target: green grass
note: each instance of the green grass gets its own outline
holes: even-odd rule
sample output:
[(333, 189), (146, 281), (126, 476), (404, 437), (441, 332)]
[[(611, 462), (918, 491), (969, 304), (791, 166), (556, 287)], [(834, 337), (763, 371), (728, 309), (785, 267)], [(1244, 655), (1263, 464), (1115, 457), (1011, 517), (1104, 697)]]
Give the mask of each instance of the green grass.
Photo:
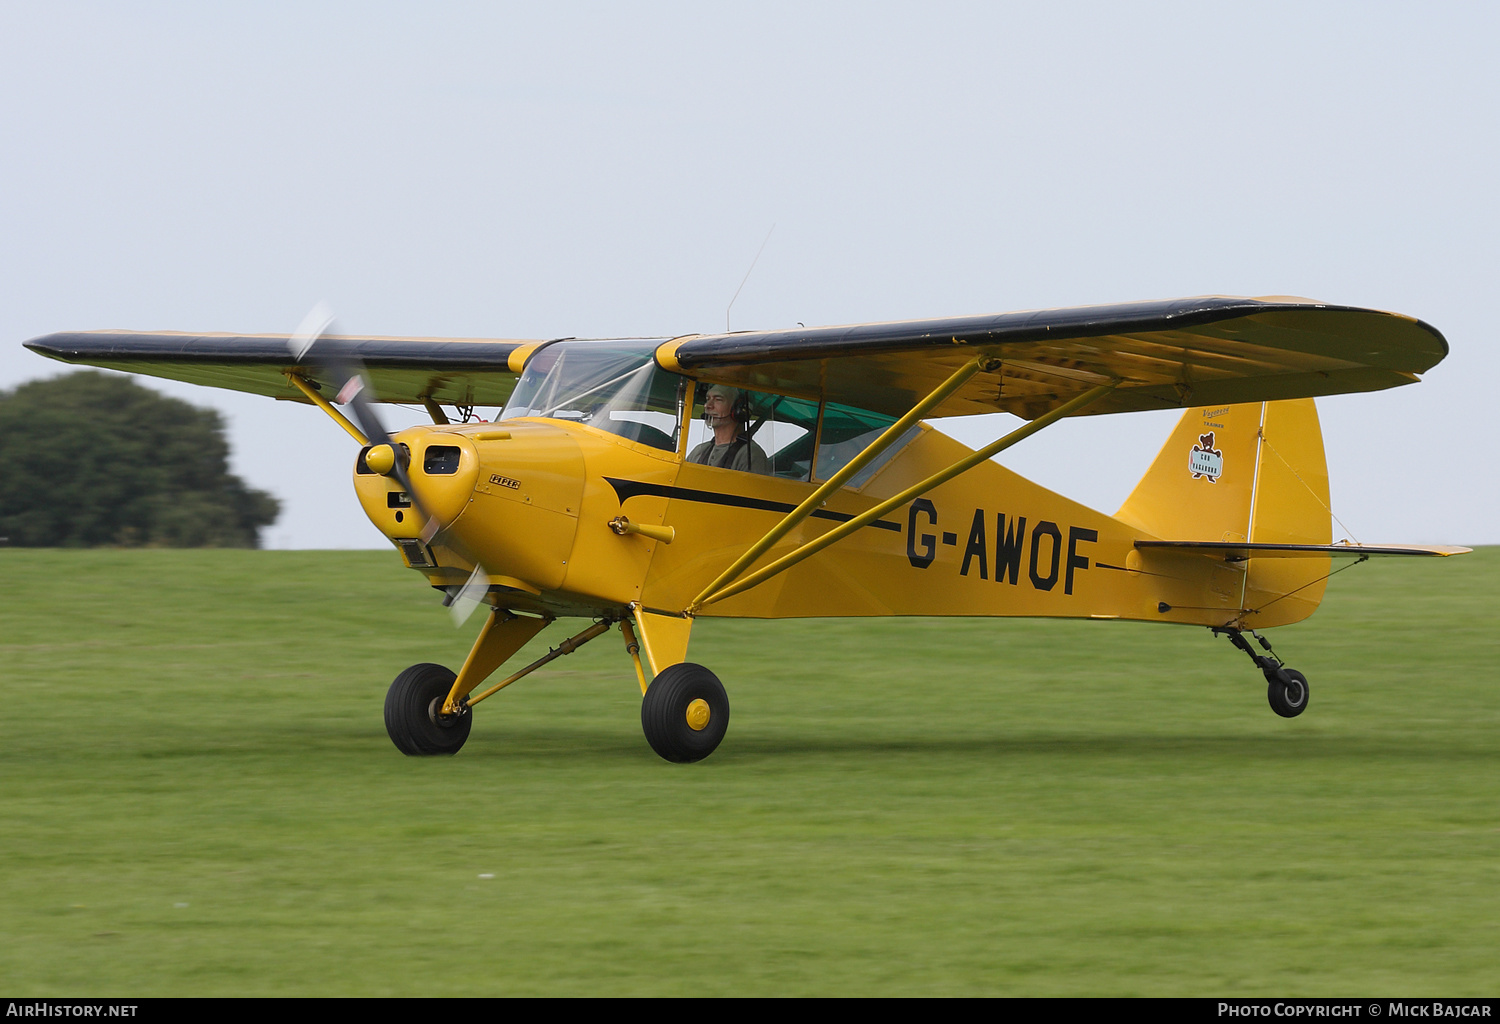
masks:
[[(1203, 630), (1125, 624), (1002, 620), (700, 622), (691, 654), (726, 680), (734, 717), (720, 752), (696, 766), (662, 763), (640, 737), (638, 691), (616, 635), (599, 640), (484, 704), (464, 752), (452, 759), (405, 759), (386, 740), (380, 709), (390, 677), (417, 660), (460, 664), (478, 621), (455, 633), (432, 593), (387, 553), (0, 550), (0, 990), (12, 995), (859, 994), (1494, 995), (1500, 936), (1500, 548), (1460, 558), (1373, 562), (1338, 576), (1313, 620), (1272, 634), (1279, 652), (1311, 678), (1311, 710), (1291, 722), (1273, 716), (1249, 660)], [(565, 635), (555, 626), (532, 645), (538, 652)]]

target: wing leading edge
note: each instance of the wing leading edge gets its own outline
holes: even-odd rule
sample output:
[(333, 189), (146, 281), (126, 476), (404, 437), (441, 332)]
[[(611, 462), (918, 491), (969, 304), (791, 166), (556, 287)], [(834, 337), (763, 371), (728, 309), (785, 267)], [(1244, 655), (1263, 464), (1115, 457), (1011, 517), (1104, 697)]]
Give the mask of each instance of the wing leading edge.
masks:
[[(60, 361), (138, 373), (298, 401), (306, 401), (284, 376), (290, 371), (317, 382), (318, 372), (292, 356), (287, 335), (248, 335), (163, 332), (89, 331), (46, 335), (24, 343), (27, 348)], [(443, 404), (501, 406), (508, 399), (525, 358), (546, 342), (519, 340), (345, 336), (340, 339), (364, 365), (377, 401), (419, 403), (429, 400)]]
[(821, 398), (890, 414), (901, 414), (976, 354), (1002, 360), (998, 371), (979, 373), (931, 414), (938, 417), (1006, 411), (1033, 420), (1098, 384), (1120, 381), (1112, 395), (1089, 408), (1083, 415), (1203, 405), (1233, 404), (1377, 390), (1414, 382), (1448, 353), (1446, 341), (1431, 325), (1397, 314), (1299, 299), (1195, 298), (914, 321), (685, 337), (668, 342), (656, 353), (659, 365), (703, 379), (810, 398)]

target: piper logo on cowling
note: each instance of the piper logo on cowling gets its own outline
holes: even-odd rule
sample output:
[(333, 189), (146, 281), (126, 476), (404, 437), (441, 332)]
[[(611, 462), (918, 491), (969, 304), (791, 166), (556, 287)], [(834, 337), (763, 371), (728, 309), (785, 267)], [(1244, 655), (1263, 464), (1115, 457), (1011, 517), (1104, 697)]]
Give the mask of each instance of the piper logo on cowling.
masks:
[(1223, 453), (1214, 447), (1215, 437), (1214, 431), (1199, 436), (1199, 443), (1194, 445), (1190, 451), (1189, 466), (1193, 479), (1205, 478), (1212, 482), (1216, 482), (1223, 472)]

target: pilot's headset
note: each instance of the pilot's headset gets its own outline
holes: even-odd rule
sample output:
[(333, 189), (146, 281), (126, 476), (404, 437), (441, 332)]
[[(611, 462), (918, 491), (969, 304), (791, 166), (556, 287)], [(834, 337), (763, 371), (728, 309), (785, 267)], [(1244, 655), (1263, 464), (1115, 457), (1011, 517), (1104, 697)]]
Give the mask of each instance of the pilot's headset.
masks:
[[(718, 390), (722, 393), (733, 392), (735, 396), (731, 404), (730, 415), (737, 425), (747, 424), (750, 417), (750, 396), (745, 390), (723, 385), (714, 385), (704, 389), (704, 397), (705, 403), (709, 392), (713, 390)], [(704, 421), (711, 431), (715, 425), (707, 410), (705, 404)]]

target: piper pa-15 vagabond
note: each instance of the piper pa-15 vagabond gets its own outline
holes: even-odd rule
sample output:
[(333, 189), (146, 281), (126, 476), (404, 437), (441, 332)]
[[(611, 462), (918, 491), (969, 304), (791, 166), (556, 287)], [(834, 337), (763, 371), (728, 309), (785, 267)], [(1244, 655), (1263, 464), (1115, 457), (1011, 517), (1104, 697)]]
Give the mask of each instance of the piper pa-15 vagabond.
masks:
[[(617, 625), (643, 694), (642, 725), (651, 747), (667, 761), (698, 761), (718, 747), (729, 721), (727, 692), (710, 669), (686, 661), (692, 624), (700, 616), (1038, 616), (1193, 624), (1226, 635), (1264, 674), (1273, 711), (1292, 718), (1308, 706), (1308, 680), (1279, 660), (1258, 630), (1304, 620), (1320, 603), (1333, 558), (1394, 554), (1450, 555), (1467, 548), (1333, 545), (1325, 455), (1313, 397), (1409, 385), (1447, 354), (1441, 333), (1413, 317), (1298, 299), (1201, 298), (931, 320), (650, 339), (544, 341), (337, 336), (315, 316), (290, 336), (99, 331), (50, 334), (26, 345), (52, 358), (308, 402), (324, 410), (361, 444), (352, 479), (361, 506), (406, 562), (452, 603), (484, 602), (489, 616), (459, 671), (424, 663), (400, 672), (386, 695), (385, 720), (394, 745), (409, 755), (453, 754), (466, 742), (478, 702)], [(1063, 417), (1169, 408), (1186, 410), (1157, 458), (1115, 516), (1104, 515), (1031, 483), (990, 460), (998, 452)], [(1009, 412), (1028, 422), (975, 452), (933, 429), (924, 418)], [(480, 691), (480, 685), (556, 617), (593, 620), (543, 657)], [(388, 435), (373, 407), (377, 402), (422, 404), (434, 422)], [(475, 421), (474, 407), (503, 407), (495, 422)]]

